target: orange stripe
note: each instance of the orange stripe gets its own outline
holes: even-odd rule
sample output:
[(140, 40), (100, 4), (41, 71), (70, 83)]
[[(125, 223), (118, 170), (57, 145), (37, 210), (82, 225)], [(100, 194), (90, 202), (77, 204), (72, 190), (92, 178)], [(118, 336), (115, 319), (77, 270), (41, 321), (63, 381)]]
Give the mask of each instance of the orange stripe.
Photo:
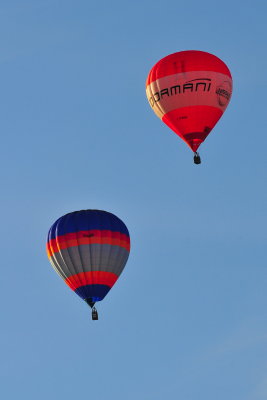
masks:
[(73, 275), (66, 279), (65, 282), (72, 290), (75, 290), (81, 286), (94, 284), (105, 285), (112, 287), (118, 278), (119, 277), (115, 274), (110, 272), (98, 271), (92, 271), (88, 272), (84, 272)]

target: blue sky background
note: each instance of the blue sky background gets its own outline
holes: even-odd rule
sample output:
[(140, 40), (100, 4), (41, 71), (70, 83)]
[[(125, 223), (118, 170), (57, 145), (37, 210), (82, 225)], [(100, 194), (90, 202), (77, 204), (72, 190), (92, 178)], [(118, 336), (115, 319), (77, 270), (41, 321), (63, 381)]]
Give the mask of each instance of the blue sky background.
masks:
[[(88, 398), (102, 400), (155, 400), (170, 399), (193, 400), (267, 400), (267, 350), (266, 191), (267, 142), (266, 89), (266, 17), (266, 1), (154, 1), (29, 0), (21, 1), (3, 0), (0, 5), (1, 119), (1, 214), (2, 274), (0, 295), (1, 319), (0, 342), (1, 346), (0, 387), (1, 398), (8, 400), (34, 400)], [(227, 111), (200, 149), (202, 165), (194, 166), (190, 149), (155, 116), (147, 102), (144, 85), (149, 70), (159, 59), (170, 53), (188, 49), (196, 49), (210, 52), (221, 58), (231, 70), (234, 82), (234, 93)], [(132, 251), (124, 272), (108, 296), (98, 307), (100, 321), (93, 322), (87, 305), (67, 287), (50, 266), (45, 252), (46, 232), (57, 218), (68, 212), (86, 208), (104, 209), (118, 215), (128, 226), (132, 241)]]

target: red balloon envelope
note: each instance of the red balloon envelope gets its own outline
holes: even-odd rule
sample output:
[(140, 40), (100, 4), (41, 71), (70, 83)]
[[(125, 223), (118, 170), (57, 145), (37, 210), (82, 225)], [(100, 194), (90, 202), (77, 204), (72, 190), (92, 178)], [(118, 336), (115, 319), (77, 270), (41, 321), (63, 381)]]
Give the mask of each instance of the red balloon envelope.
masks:
[(230, 71), (224, 62), (217, 57), (207, 52), (193, 50), (178, 52), (167, 56), (156, 63), (149, 73), (146, 83), (146, 93), (150, 105), (158, 117), (189, 145), (190, 148), (195, 152), (211, 131), (224, 112), (229, 102), (232, 92), (232, 79)]

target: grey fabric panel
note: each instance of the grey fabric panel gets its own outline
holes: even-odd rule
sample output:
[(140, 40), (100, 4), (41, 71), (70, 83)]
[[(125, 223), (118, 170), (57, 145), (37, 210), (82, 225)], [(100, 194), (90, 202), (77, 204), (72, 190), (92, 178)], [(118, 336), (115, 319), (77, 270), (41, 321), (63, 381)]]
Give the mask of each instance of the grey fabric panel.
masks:
[[(78, 261), (74, 260), (73, 259), (70, 255), (68, 251), (68, 249), (64, 249), (64, 254), (62, 254), (62, 250), (59, 252), (53, 254), (53, 260), (55, 265), (59, 266), (58, 270), (62, 273), (63, 273), (65, 278), (66, 278), (77, 273), (77, 269)], [(73, 263), (76, 262), (76, 265)]]
[(57, 273), (61, 278), (65, 280), (67, 277), (66, 275), (57, 261), (53, 255), (52, 256), (50, 259), (50, 264), (51, 262), (52, 266)]
[(122, 247), (108, 244), (91, 244), (89, 245), (83, 245), (71, 247), (64, 249), (57, 253), (54, 253), (52, 257), (55, 268), (61, 276), (67, 277), (81, 272), (94, 271), (101, 271), (112, 272), (119, 276), (123, 269), (127, 261), (129, 254), (128, 250)]
[(58, 273), (64, 280), (68, 277), (77, 273), (77, 268), (74, 268), (73, 263), (71, 259), (67, 250), (65, 250), (63, 255), (59, 252), (53, 254), (51, 258), (52, 263), (55, 269)]

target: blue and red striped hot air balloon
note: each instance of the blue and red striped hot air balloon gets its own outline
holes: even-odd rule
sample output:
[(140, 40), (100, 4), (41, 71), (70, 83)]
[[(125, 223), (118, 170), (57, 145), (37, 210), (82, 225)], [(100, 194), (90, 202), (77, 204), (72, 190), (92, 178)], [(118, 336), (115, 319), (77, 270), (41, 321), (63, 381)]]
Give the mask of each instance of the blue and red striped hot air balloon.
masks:
[(206, 52), (194, 50), (190, 50), (170, 54), (159, 61), (153, 66), (148, 75), (146, 83), (146, 92), (149, 103), (156, 115), (170, 128), (185, 141), (195, 154), (194, 159), (196, 164), (200, 164), (200, 158), (197, 152), (199, 146), (204, 141), (223, 114), (230, 101), (232, 90), (232, 79), (230, 71), (224, 62), (214, 55)]
[(126, 265), (130, 250), (130, 238), (128, 230), (126, 226), (118, 217), (111, 213), (99, 210), (81, 210), (64, 215), (55, 222), (49, 230), (47, 242), (47, 251), (48, 257), (54, 269), (64, 280), (67, 285), (92, 307), (92, 319), (99, 319), (94, 304), (98, 301), (102, 301), (116, 281)]

